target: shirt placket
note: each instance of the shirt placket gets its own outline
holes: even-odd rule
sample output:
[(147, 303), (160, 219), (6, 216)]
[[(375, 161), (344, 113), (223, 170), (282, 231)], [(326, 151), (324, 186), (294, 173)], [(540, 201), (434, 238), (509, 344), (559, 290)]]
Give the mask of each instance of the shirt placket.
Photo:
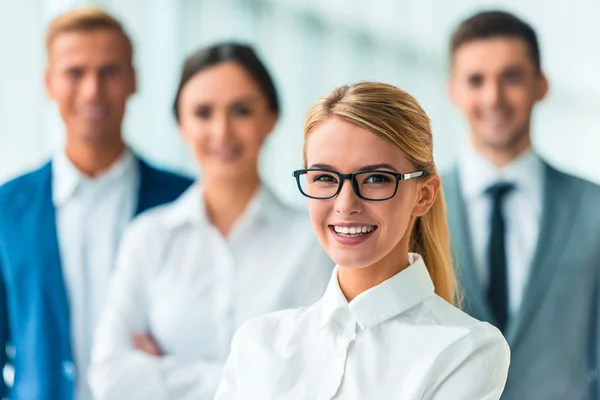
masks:
[(230, 347), (230, 340), (235, 329), (234, 324), (235, 310), (234, 305), (235, 291), (235, 258), (230, 246), (224, 238), (214, 229), (212, 236), (212, 242), (217, 254), (217, 259), (214, 265), (216, 280), (218, 284), (214, 291), (215, 305), (215, 320), (217, 344), (217, 353), (225, 356), (229, 353)]
[(326, 392), (322, 399), (327, 400), (335, 399), (339, 393), (345, 374), (349, 350), (357, 335), (357, 324), (349, 310), (341, 315), (340, 316), (341, 322), (340, 331), (334, 342), (335, 344), (334, 362), (331, 368), (328, 385)]

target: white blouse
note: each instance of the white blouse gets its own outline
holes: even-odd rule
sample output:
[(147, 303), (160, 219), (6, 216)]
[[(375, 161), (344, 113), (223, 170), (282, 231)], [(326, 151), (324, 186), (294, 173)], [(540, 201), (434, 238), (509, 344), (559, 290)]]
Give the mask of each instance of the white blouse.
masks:
[[(135, 220), (125, 233), (104, 311), (95, 337), (89, 381), (96, 399), (151, 399), (155, 400), (212, 399), (218, 385), (234, 332), (242, 323), (266, 312), (312, 304), (323, 295), (334, 264), (319, 245), (307, 216), (284, 205), (264, 187), (258, 192), (226, 240), (207, 220), (203, 206), (201, 189), (195, 184), (175, 202), (148, 211)], [(155, 357), (132, 348), (131, 335), (133, 331), (148, 332), (158, 343), (166, 356)]]
[(488, 323), (477, 321), (437, 296), (425, 265), (420, 255), (410, 254), (411, 265), (393, 277), (359, 295), (349, 304), (339, 288), (336, 268), (323, 298), (312, 307), (276, 312), (256, 319), (244, 325), (235, 335), (223, 378), (215, 399), (281, 399), (292, 400), (351, 399), (404, 400), (428, 399), (443, 400), (498, 400), (503, 390), (508, 372), (510, 352), (507, 344), (500, 332)]

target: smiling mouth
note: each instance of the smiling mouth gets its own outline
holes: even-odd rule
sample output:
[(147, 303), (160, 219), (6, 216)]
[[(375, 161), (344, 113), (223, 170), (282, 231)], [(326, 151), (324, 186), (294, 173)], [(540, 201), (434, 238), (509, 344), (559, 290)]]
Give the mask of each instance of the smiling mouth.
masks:
[(90, 109), (84, 110), (79, 113), (81, 117), (87, 121), (95, 122), (99, 122), (103, 120), (107, 117), (107, 112), (105, 109), (101, 108), (94, 108)]
[(329, 225), (329, 229), (338, 235), (344, 237), (353, 238), (360, 237), (372, 234), (378, 227), (374, 225), (353, 226), (353, 227)]
[(219, 160), (224, 162), (236, 160), (242, 153), (242, 149), (239, 147), (234, 147), (230, 148), (215, 150), (211, 150), (211, 156)]

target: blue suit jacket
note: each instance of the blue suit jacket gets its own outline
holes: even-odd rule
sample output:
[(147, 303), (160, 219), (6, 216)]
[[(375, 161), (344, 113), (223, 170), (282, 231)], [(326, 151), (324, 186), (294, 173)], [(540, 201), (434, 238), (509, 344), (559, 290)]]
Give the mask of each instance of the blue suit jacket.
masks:
[[(9, 342), (14, 350), (10, 362), (15, 369), (14, 386), (8, 391), (3, 379), (0, 379), (0, 397), (8, 396), (12, 399), (65, 399), (70, 400), (74, 398), (75, 380), (75, 368), (71, 342), (69, 308), (59, 252), (54, 207), (52, 199), (52, 166), (50, 162), (41, 168), (0, 186), (0, 347), (0, 370), (7, 362), (7, 355), (4, 349)], [(140, 160), (140, 184), (136, 214), (155, 206), (174, 200), (191, 184), (191, 180), (174, 174), (156, 169)]]

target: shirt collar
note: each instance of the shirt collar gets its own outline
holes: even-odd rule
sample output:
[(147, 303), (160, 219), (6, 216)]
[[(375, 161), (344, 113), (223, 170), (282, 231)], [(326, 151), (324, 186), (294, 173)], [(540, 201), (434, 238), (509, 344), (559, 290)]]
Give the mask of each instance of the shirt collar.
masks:
[(324, 296), (321, 300), (322, 307), (321, 328), (345, 312), (349, 311), (356, 323), (364, 330), (386, 321), (414, 307), (434, 294), (434, 286), (431, 280), (429, 273), (421, 256), (414, 253), (409, 253), (409, 266), (397, 274), (378, 285), (362, 293), (348, 303), (339, 286), (337, 274), (338, 267), (335, 268)]
[(497, 168), (475, 150), (473, 146), (469, 144), (462, 151), (458, 167), (461, 189), (466, 200), (473, 200), (484, 195), (486, 190), (495, 183), (502, 182), (509, 182), (514, 184), (517, 191), (528, 193), (541, 198), (544, 176), (544, 165), (541, 159), (530, 149), (507, 165), (502, 168)]
[(123, 154), (110, 166), (104, 171), (92, 178), (88, 177), (83, 173), (73, 164), (64, 151), (57, 152), (53, 158), (52, 168), (53, 203), (57, 208), (67, 203), (73, 196), (80, 185), (85, 182), (108, 183), (118, 181), (127, 173), (134, 173), (137, 167), (137, 161), (132, 152), (125, 148)]
[[(203, 199), (203, 190), (200, 184), (196, 182), (182, 194), (180, 198), (173, 204), (169, 221), (169, 225), (172, 230), (187, 224), (198, 224), (206, 226), (210, 225), (206, 212), (206, 208)], [(265, 185), (261, 185), (251, 200), (239, 221), (237, 221), (235, 230), (240, 225), (259, 223), (264, 222), (268, 223), (281, 221), (282, 215), (286, 213), (286, 207)]]

